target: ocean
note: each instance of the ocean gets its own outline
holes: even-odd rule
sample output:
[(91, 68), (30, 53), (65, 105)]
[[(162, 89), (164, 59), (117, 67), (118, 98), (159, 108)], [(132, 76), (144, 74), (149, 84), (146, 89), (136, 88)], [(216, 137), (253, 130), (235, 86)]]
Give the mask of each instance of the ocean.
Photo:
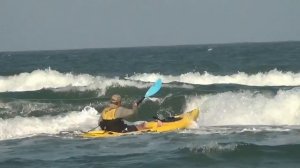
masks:
[[(189, 167), (222, 168), (245, 167), (268, 168), (285, 167), (294, 168), (300, 165), (300, 42), (271, 42), (267, 43), (243, 43), (145, 47), (43, 51), (0, 52), (0, 168), (28, 167), (33, 168), (52, 167), (141, 167), (145, 168), (160, 167)], [(198, 107), (201, 111), (197, 123), (188, 129), (165, 133), (150, 133), (109, 138), (80, 138), (81, 131), (87, 131), (97, 126), (100, 111), (108, 104), (111, 94), (121, 94), (124, 107), (130, 107), (133, 101), (140, 99), (156, 79), (162, 79), (163, 85), (159, 92), (142, 103), (137, 114), (127, 121), (133, 123), (150, 120), (159, 113), (166, 116), (180, 114)]]

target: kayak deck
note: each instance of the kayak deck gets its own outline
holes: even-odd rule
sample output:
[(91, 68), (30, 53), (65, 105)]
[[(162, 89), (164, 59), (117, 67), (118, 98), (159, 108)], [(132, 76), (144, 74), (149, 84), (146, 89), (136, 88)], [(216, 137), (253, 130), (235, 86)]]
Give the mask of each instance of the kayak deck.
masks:
[(191, 111), (184, 113), (180, 115), (176, 115), (165, 120), (161, 120), (163, 124), (159, 126), (157, 121), (152, 121), (146, 122), (146, 125), (145, 125), (147, 129), (140, 131), (138, 131), (123, 133), (109, 131), (99, 130), (91, 131), (81, 134), (82, 137), (91, 138), (98, 138), (111, 137), (127, 135), (134, 134), (140, 134), (148, 132), (153, 132), (153, 133), (157, 132), (157, 133), (173, 131), (183, 129), (190, 127), (193, 123), (193, 122), (197, 120), (198, 117), (200, 112), (198, 108)]

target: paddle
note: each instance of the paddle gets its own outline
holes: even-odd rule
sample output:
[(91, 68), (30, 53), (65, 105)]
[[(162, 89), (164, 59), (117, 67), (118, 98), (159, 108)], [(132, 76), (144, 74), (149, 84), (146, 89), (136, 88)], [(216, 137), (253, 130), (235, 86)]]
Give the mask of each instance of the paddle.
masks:
[(88, 132), (92, 131), (99, 127), (99, 124), (98, 126), (91, 129), (86, 132)]
[(161, 79), (158, 79), (148, 90), (143, 98), (140, 99), (137, 103), (138, 106), (144, 99), (154, 95), (155, 94), (159, 91), (162, 85), (162, 83)]

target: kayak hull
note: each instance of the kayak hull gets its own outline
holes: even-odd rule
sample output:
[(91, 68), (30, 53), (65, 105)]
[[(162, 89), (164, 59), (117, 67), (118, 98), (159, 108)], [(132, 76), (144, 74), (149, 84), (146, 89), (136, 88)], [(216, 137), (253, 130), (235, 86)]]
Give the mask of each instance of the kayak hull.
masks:
[(162, 125), (159, 125), (157, 121), (153, 121), (147, 122), (145, 126), (147, 129), (140, 131), (121, 133), (109, 131), (99, 130), (91, 131), (81, 134), (82, 137), (89, 138), (98, 138), (113, 137), (127, 135), (133, 134), (152, 133), (157, 133), (174, 131), (188, 128), (194, 124), (198, 117), (200, 112), (198, 108), (191, 111), (184, 113), (183, 114), (174, 116), (165, 120), (162, 120)]

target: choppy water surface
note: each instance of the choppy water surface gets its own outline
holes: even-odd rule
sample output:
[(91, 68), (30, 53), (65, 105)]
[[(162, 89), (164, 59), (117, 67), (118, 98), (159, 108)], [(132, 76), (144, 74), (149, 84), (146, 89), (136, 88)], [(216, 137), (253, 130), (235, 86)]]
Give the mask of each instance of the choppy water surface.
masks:
[[(299, 167), (300, 99), (300, 42), (284, 42), (282, 43), (257, 43), (160, 47), (72, 50), (60, 51), (0, 52), (0, 167), (152, 167), (156, 166), (175, 167)], [(86, 139), (79, 137), (80, 131), (86, 131), (96, 126), (100, 110), (106, 105), (111, 95), (115, 93), (122, 94), (124, 106), (130, 106), (133, 101), (142, 97), (152, 83), (159, 78), (163, 80), (163, 88), (151, 100), (147, 100), (141, 105), (138, 115), (130, 119), (129, 122), (149, 120), (158, 113), (165, 115), (178, 114), (196, 108), (201, 108), (201, 114), (193, 128), (171, 133), (135, 135), (114, 138), (98, 139)]]

